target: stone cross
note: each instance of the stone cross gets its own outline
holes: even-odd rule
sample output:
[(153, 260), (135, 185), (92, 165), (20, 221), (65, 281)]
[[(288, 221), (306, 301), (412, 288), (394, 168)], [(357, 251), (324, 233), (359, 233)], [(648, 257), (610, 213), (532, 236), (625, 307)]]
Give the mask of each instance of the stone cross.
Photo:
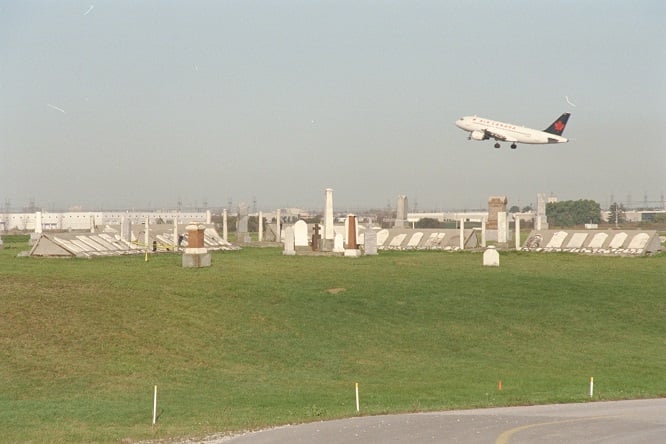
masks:
[(319, 223), (318, 225), (316, 222), (314, 225), (312, 239), (312, 243), (311, 243), (313, 252), (314, 251), (319, 251), (320, 228), (320, 227)]

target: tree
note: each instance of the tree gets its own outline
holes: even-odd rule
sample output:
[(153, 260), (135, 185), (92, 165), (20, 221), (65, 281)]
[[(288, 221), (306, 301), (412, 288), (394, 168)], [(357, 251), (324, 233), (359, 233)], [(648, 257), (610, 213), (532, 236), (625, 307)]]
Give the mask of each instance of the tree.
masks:
[(524, 207), (523, 208), (521, 211), (523, 213), (528, 213), (533, 211), (533, 209), (531, 205), (528, 205)]
[(511, 206), (509, 210), (509, 213), (518, 213), (520, 212), (520, 208), (516, 205), (512, 206)]
[(546, 205), (546, 214), (550, 225), (564, 227), (584, 224), (589, 223), (599, 223), (601, 220), (600, 204), (591, 200), (580, 200), (576, 201), (571, 201), (551, 202)]
[(610, 206), (609, 210), (608, 223), (617, 225), (622, 224), (626, 222), (626, 217), (624, 205), (620, 204), (619, 205), (615, 202)]
[(433, 218), (423, 218), (418, 220), (415, 224), (415, 228), (419, 228), (423, 229), (430, 228), (441, 228), (445, 225), (444, 224)]

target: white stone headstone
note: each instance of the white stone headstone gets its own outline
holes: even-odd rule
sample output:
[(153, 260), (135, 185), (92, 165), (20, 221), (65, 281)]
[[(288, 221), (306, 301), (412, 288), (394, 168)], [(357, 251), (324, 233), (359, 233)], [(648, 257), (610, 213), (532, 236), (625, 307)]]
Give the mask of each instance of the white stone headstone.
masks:
[(417, 248), (421, 241), (425, 233), (421, 232), (417, 232), (413, 234), (408, 242), (407, 247), (409, 249), (413, 249)]
[(646, 248), (648, 242), (650, 237), (647, 233), (639, 233), (631, 239), (630, 244), (629, 242), (628, 248), (633, 249), (637, 249), (641, 250)]
[[(172, 241), (174, 246), (177, 247), (178, 245), (178, 230), (177, 217), (174, 217), (173, 222), (173, 239)], [(122, 229), (122, 225), (121, 223), (121, 227)]]
[(516, 250), (520, 250), (520, 218), (516, 216), (514, 217), (515, 229), (515, 248)]
[(546, 246), (546, 248), (561, 248), (564, 241), (568, 235), (568, 233), (563, 231), (559, 231), (555, 233), (554, 233), (550, 240)]
[(228, 241), (228, 218), (227, 209), (224, 209), (223, 212), (223, 236), (222, 236), (225, 242)]
[(407, 224), (407, 219), (408, 203), (407, 196), (403, 195), (399, 195), (397, 202), (397, 210), (396, 217), (394, 225), (394, 228), (405, 228)]
[(537, 231), (546, 230), (548, 229), (548, 226), (546, 212), (546, 196), (542, 193), (537, 193), (537, 209), (535, 217), (535, 228)]
[(386, 241), (387, 240), (389, 235), (389, 231), (386, 229), (381, 229), (377, 234), (377, 242), (378, 246), (383, 246)]
[(261, 211), (259, 211), (258, 220), (258, 241), (261, 242), (263, 241), (263, 212)]
[(35, 215), (35, 221), (34, 232), (40, 235), (43, 231), (42, 211), (37, 211)]
[(495, 266), (499, 267), (500, 261), (499, 253), (494, 246), (490, 246), (483, 252), (483, 266)]
[(344, 238), (342, 234), (343, 233), (336, 232), (334, 236), (333, 252), (340, 253), (344, 252)]
[(295, 248), (294, 229), (291, 225), (285, 229), (283, 256), (284, 255), (290, 256), (291, 255), (295, 255)]
[(333, 189), (329, 188), (326, 188), (325, 193), (325, 206), (324, 229), (324, 240), (330, 240), (334, 239), (334, 228), (333, 205)]
[(393, 238), (389, 244), (389, 248), (394, 249), (399, 249), (404, 241), (407, 235), (406, 233), (402, 233), (397, 235)]
[(497, 234), (498, 238), (497, 239), (498, 243), (502, 244), (506, 244), (508, 241), (508, 220), (506, 212), (498, 212), (497, 215)]
[(614, 249), (621, 248), (624, 244), (628, 236), (626, 232), (623, 232), (616, 234), (611, 241), (609, 245), (609, 247)]
[(307, 223), (303, 220), (298, 220), (293, 227), (294, 237), (294, 241), (295, 247), (306, 247), (309, 245), (308, 238), (308, 230)]
[(281, 242), (281, 228), (282, 230), (281, 223), (281, 210), (277, 208), (276, 213), (276, 242)]
[(433, 248), (435, 242), (437, 238), (437, 234), (439, 233), (431, 233), (427, 240), (426, 239), (424, 247), (427, 249)]
[(588, 246), (589, 248), (598, 249), (603, 247), (603, 245), (607, 239), (609, 234), (605, 233), (601, 232), (602, 233), (596, 233), (593, 237)]
[(483, 218), (482, 220), (481, 235), (481, 246), (485, 248), (487, 244), (486, 239), (486, 218)]
[(132, 241), (131, 236), (131, 220), (128, 219), (123, 216), (121, 219), (120, 236), (122, 241), (129, 243)]
[(580, 248), (583, 246), (584, 242), (588, 235), (588, 233), (583, 233), (577, 232), (579, 233), (573, 233), (568, 243), (567, 244), (566, 248)]
[(377, 240), (377, 231), (369, 229), (365, 232), (364, 241), (364, 251), (365, 255), (378, 255)]

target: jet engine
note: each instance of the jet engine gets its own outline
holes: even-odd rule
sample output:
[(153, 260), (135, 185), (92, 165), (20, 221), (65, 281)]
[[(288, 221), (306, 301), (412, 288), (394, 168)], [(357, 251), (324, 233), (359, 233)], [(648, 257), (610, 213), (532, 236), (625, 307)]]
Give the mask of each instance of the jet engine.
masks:
[(470, 133), (470, 139), (477, 140), (482, 141), (480, 140), (485, 140), (489, 139), (489, 138), (485, 131), (477, 130), (475, 130)]

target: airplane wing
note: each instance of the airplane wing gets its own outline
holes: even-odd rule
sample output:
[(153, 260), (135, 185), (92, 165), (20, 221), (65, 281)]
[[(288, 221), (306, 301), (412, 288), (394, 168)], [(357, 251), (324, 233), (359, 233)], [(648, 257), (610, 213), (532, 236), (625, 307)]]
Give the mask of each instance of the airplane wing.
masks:
[(497, 129), (493, 129), (492, 131), (488, 129), (485, 129), (486, 134), (490, 137), (488, 138), (493, 138), (496, 140), (508, 142), (517, 142), (518, 140), (514, 137)]

